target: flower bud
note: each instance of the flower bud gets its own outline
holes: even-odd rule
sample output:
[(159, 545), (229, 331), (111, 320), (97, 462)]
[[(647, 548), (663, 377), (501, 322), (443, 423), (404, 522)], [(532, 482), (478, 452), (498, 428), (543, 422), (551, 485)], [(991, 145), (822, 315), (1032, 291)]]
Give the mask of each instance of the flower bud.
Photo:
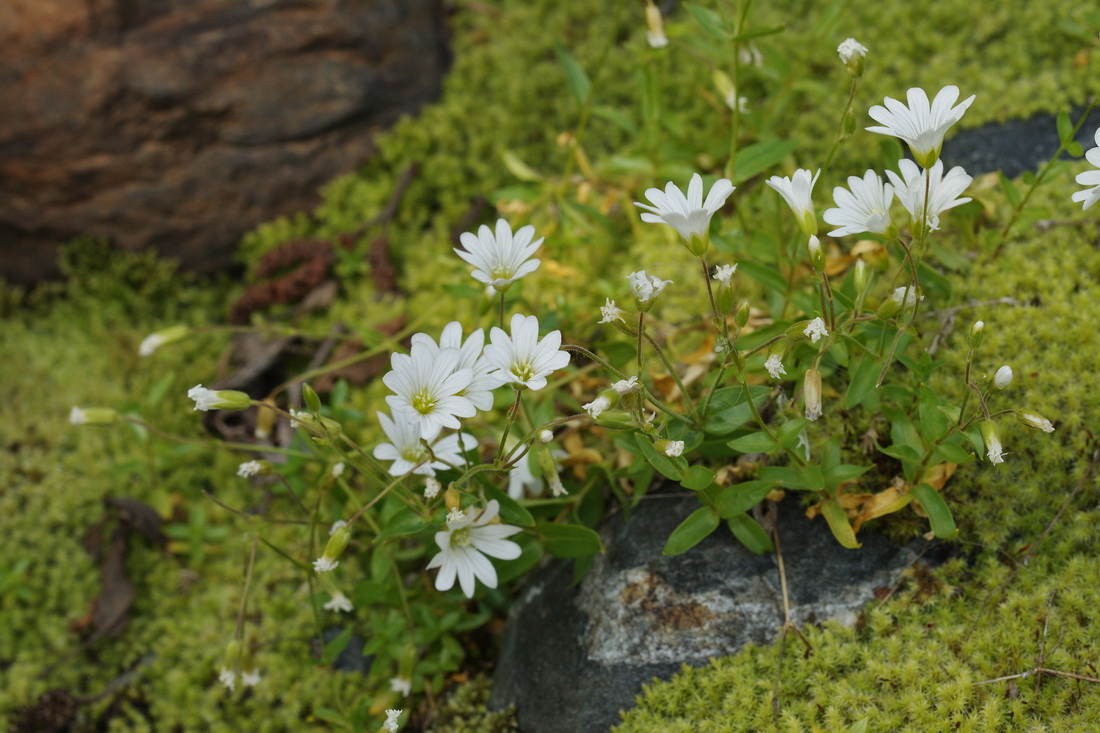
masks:
[(824, 271), (825, 267), (825, 256), (821, 246), (820, 241), (816, 235), (810, 235), (808, 242), (808, 247), (809, 257), (812, 267), (818, 272)]
[(662, 48), (668, 45), (669, 41), (664, 32), (662, 17), (659, 9), (651, 1), (647, 3), (646, 13), (647, 27), (646, 36), (647, 42), (653, 49)]
[(660, 454), (669, 457), (680, 457), (684, 449), (684, 441), (670, 440), (662, 440), (655, 441), (654, 446), (655, 451)]
[(176, 342), (185, 338), (189, 333), (188, 327), (179, 325), (150, 334), (143, 339), (139, 347), (139, 356), (144, 357), (151, 355), (161, 346)]
[(594, 420), (599, 418), (600, 414), (607, 410), (619, 400), (619, 393), (613, 389), (607, 389), (600, 393), (595, 400), (582, 406)]
[(1048, 433), (1054, 432), (1055, 428), (1049, 420), (1036, 413), (1018, 410), (1014, 412), (1017, 421), (1030, 428), (1041, 430)]
[(600, 413), (599, 417), (595, 419), (596, 424), (606, 427), (618, 429), (635, 429), (639, 427), (638, 422), (630, 412), (623, 410), (608, 409)]
[(968, 335), (967, 344), (970, 349), (975, 350), (980, 347), (984, 334), (984, 322), (979, 320), (973, 324)]
[(868, 49), (853, 38), (848, 38), (840, 44), (837, 50), (839, 58), (845, 65), (850, 75), (854, 78), (858, 78), (862, 75), (864, 66), (864, 58)]
[(548, 429), (544, 429), (539, 432), (538, 439), (540, 443), (545, 444), (549, 443), (554, 439), (554, 435), (552, 431)]
[(981, 432), (985, 446), (987, 450), (987, 456), (991, 464), (998, 464), (1003, 463), (1002, 448), (996, 428), (995, 424), (992, 420), (988, 420), (982, 423)]
[(1002, 390), (1008, 387), (1011, 383), (1013, 379), (1013, 373), (1012, 368), (1008, 365), (1004, 365), (998, 369), (993, 378), (993, 384), (997, 389)]
[(748, 321), (751, 314), (751, 309), (749, 304), (746, 300), (740, 306), (735, 316), (735, 322), (738, 328), (744, 328)]
[(350, 541), (351, 531), (347, 524), (337, 528), (331, 535), (326, 545), (321, 558), (314, 561), (313, 566), (315, 571), (319, 573), (334, 570), (339, 564), (338, 560)]
[(461, 497), (458, 491), (456, 491), (453, 487), (449, 487), (444, 494), (445, 505), (448, 510), (461, 509)]
[(853, 281), (857, 293), (863, 292), (867, 286), (868, 280), (867, 266), (864, 260), (860, 259), (855, 263)]
[(71, 408), (69, 420), (72, 425), (106, 425), (115, 422), (118, 416), (116, 410), (109, 408), (80, 408), (75, 406)]
[(224, 390), (216, 391), (204, 388), (200, 383), (188, 391), (188, 397), (196, 402), (194, 410), (208, 411), (212, 409), (225, 410), (240, 410), (247, 409), (251, 404), (251, 398), (245, 392), (230, 390)]
[(303, 400), (308, 410), (312, 413), (320, 413), (321, 405), (319, 397), (313, 388), (308, 384), (302, 383), (302, 394)]
[(883, 320), (888, 320), (899, 314), (902, 305), (892, 298), (889, 298), (882, 302), (876, 312), (877, 317)]
[(805, 406), (805, 410), (804, 414), (807, 420), (814, 421), (818, 419), (822, 414), (822, 406), (821, 395), (822, 385), (820, 372), (816, 369), (812, 368), (805, 373), (803, 394)]

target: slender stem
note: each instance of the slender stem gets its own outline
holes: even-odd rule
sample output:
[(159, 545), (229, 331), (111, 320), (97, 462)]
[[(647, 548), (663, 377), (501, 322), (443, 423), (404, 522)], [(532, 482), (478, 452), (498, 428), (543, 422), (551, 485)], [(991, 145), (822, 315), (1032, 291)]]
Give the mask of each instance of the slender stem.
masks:
[(253, 539), (247, 564), (245, 584), (240, 605), (235, 627), (234, 636), (239, 640), (243, 640), (243, 624), (246, 607), (251, 584), (253, 571), (257, 549), (258, 540)]
[(517, 388), (515, 400), (508, 414), (505, 428), (499, 443), (497, 453), (495, 459), (495, 463), (499, 466), (503, 457), (508, 436), (512, 427), (516, 420), (518, 413), (523, 390)]
[(499, 310), (499, 314), (498, 318), (499, 326), (502, 330), (504, 327), (505, 299), (505, 295), (504, 290), (500, 290)]
[(851, 109), (858, 84), (858, 78), (852, 77), (851, 83), (846, 103), (839, 120), (836, 133), (834, 140), (825, 160), (821, 167), (822, 170), (827, 169), (831, 163), (841, 144), (848, 137), (844, 132), (844, 126), (845, 120)]
[(599, 365), (620, 380), (626, 378), (626, 374), (617, 369), (604, 359), (582, 346), (570, 344), (562, 345), (562, 350), (575, 352), (584, 356)]
[(641, 375), (643, 365), (642, 346), (644, 327), (644, 312), (640, 312), (638, 315), (638, 326), (637, 349), (637, 360), (639, 375)]
[(661, 347), (658, 344), (650, 335), (646, 334), (646, 339), (654, 349), (660, 359), (675, 381), (683, 399), (687, 406), (689, 414), (693, 414), (695, 410), (695, 406), (682, 381), (677, 369), (675, 369)]
[(704, 257), (700, 256), (700, 260), (703, 271), (710, 305), (713, 317), (713, 321), (716, 331), (722, 331), (722, 324), (726, 321), (719, 314), (714, 296), (709, 269)]
[(957, 423), (961, 425), (963, 417), (970, 395), (970, 391), (968, 388), (971, 383), (971, 379), (972, 365), (974, 353), (974, 349), (968, 349), (965, 369), (964, 384), (964, 395), (960, 407), (959, 415)]

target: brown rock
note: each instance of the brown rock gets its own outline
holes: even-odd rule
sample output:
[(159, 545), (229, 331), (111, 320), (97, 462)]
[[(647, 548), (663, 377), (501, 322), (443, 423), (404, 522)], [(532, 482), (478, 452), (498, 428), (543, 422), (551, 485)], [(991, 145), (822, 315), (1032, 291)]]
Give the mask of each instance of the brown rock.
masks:
[(200, 273), (229, 266), (236, 239), (259, 222), (316, 205), (318, 185), (359, 165), (371, 152), (372, 133), (438, 96), (441, 77), (449, 61), (441, 0), (86, 0), (3, 0), (0, 4), (0, 182), (0, 276), (25, 283), (55, 274), (57, 247), (80, 233), (108, 237), (125, 250), (153, 247)]

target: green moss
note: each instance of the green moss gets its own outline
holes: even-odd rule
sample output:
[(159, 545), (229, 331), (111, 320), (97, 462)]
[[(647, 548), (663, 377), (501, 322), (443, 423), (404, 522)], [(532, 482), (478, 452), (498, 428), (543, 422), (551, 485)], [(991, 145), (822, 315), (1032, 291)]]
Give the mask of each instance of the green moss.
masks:
[(487, 708), (493, 681), (488, 677), (481, 675), (457, 687), (454, 691), (435, 713), (430, 724), (430, 729), (436, 733), (466, 733), (474, 730), (480, 733), (506, 733), (517, 729), (513, 710), (490, 712)]

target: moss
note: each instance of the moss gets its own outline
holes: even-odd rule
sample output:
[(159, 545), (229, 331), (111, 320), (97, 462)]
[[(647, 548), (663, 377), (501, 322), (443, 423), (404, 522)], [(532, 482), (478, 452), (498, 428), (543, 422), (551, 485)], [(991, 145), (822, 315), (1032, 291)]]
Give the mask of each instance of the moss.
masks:
[(436, 733), (466, 733), (474, 730), (480, 733), (508, 733), (517, 729), (513, 710), (489, 712), (488, 705), (492, 684), (491, 678), (481, 675), (469, 681), (458, 686), (434, 714), (429, 729)]

